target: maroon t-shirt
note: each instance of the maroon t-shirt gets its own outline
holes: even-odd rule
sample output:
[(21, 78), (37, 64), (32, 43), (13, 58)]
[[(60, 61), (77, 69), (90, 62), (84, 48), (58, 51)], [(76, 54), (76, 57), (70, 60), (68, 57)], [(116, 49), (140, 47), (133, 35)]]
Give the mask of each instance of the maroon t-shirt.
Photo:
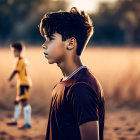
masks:
[(105, 114), (104, 103), (104, 96), (102, 88), (100, 84), (87, 68), (83, 68), (80, 70), (68, 80), (66, 81), (61, 81), (57, 84), (55, 86), (52, 93), (52, 97), (49, 115), (48, 124), (46, 135), (46, 140), (81, 140), (80, 132), (79, 127), (82, 124), (91, 121), (99, 121), (99, 132), (100, 140), (103, 140), (104, 118)]

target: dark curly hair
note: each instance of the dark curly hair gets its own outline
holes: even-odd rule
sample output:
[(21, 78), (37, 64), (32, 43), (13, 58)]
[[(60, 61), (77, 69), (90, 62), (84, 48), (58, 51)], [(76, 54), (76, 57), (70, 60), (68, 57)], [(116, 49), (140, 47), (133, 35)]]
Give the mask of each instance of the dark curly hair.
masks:
[(72, 7), (74, 8), (71, 8), (70, 12), (66, 12), (61, 10), (57, 12), (50, 12), (44, 15), (44, 16), (41, 20), (40, 24), (39, 25), (41, 35), (44, 36), (50, 37), (52, 34), (57, 33), (61, 34), (62, 36), (62, 41), (64, 41), (72, 37), (76, 38), (77, 43), (77, 47), (76, 54), (80, 56), (84, 47), (85, 47), (93, 33), (93, 29), (94, 29), (90, 18), (89, 17), (84, 11), (79, 12), (76, 7)]

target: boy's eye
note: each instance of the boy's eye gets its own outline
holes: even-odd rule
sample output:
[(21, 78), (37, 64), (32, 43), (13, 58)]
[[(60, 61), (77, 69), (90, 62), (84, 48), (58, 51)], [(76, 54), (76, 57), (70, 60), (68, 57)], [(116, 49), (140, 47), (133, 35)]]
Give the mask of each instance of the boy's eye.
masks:
[(52, 35), (48, 36), (46, 35), (44, 36), (47, 42), (47, 40), (50, 41), (55, 40), (54, 36), (53, 35), (51, 36)]
[(54, 39), (53, 37), (49, 37), (50, 42), (51, 40), (55, 40)]

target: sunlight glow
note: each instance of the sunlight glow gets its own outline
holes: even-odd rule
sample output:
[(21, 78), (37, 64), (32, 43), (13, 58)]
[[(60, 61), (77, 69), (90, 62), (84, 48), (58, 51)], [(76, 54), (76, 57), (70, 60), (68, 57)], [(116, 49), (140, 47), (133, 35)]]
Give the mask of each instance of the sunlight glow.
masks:
[(75, 8), (76, 6), (79, 10), (83, 10), (90, 13), (92, 12), (96, 12), (98, 9), (99, 3), (102, 2), (112, 2), (113, 3), (117, 1), (118, 0), (66, 0), (69, 2), (69, 6), (68, 9), (69, 9), (74, 6)]

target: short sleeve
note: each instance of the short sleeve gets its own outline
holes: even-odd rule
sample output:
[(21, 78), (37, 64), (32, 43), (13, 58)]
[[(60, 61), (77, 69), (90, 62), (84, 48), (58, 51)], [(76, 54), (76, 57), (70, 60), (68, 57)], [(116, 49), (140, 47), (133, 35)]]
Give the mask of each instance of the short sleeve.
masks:
[(21, 71), (23, 65), (22, 61), (18, 60), (16, 64), (15, 71)]
[(71, 92), (70, 90), (72, 96), (71, 97), (71, 103), (73, 111), (74, 116), (76, 120), (78, 123), (78, 125), (80, 125), (87, 122), (92, 121), (97, 121), (98, 119), (98, 108), (97, 99), (97, 95), (94, 91), (90, 86), (83, 83), (79, 83), (75, 85), (71, 88)]

